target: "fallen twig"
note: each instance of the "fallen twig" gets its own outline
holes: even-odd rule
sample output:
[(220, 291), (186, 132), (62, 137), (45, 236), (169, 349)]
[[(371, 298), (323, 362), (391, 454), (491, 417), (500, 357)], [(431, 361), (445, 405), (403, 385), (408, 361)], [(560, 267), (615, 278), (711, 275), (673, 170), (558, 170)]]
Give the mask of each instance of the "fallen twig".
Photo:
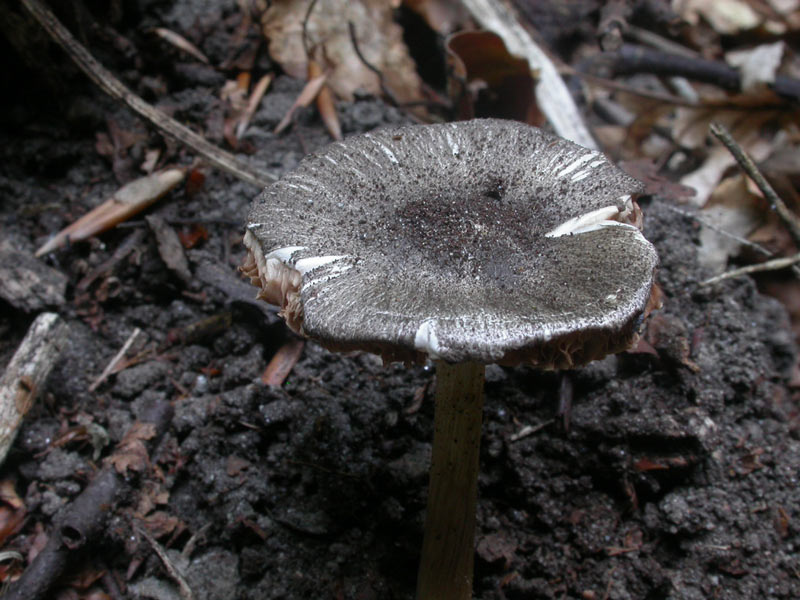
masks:
[[(661, 203), (664, 207), (671, 211), (693, 220), (720, 235), (729, 238), (743, 246), (747, 247), (760, 254), (769, 258), (775, 257), (774, 253), (761, 245), (734, 234), (720, 227), (696, 214), (671, 205), (667, 203)], [(800, 266), (796, 265), (792, 265), (792, 271), (800, 278)], [(701, 285), (707, 284), (705, 282)]]
[[(800, 219), (786, 205), (760, 171), (752, 159), (736, 141), (724, 126), (713, 121), (710, 126), (710, 131), (730, 152), (748, 176), (752, 179), (769, 203), (784, 223), (796, 245), (800, 247)], [(699, 286), (708, 286), (724, 280), (738, 277), (748, 274), (782, 269), (790, 267), (797, 273), (797, 266), (800, 261), (800, 253), (791, 256), (777, 258), (758, 264), (750, 265), (729, 271), (700, 282)]]
[(3, 462), (16, 436), (17, 431), (25, 415), (31, 407), (65, 345), (69, 328), (56, 313), (42, 313), (35, 319), (0, 379), (0, 464)]
[[(84, 549), (90, 550), (95, 540), (103, 531), (107, 517), (114, 505), (114, 500), (123, 488), (126, 481), (115, 469), (110, 459), (84, 490), (68, 505), (61, 510), (45, 547), (30, 564), (19, 579), (9, 585), (2, 600), (38, 600), (48, 597), (49, 590), (60, 577), (69, 563)], [(150, 447), (154, 447), (160, 437), (166, 430), (171, 420), (173, 412), (169, 401), (161, 401), (153, 404), (132, 427), (141, 427), (143, 423), (148, 423), (155, 427), (156, 435), (147, 441)]]
[(184, 600), (193, 600), (194, 596), (192, 591), (185, 578), (178, 568), (172, 562), (164, 549), (143, 526), (137, 530), (144, 537), (161, 561), (170, 576), (175, 580), (179, 587), (180, 597)]
[[(595, 63), (599, 68), (610, 71), (607, 77), (645, 73), (666, 76), (681, 76), (689, 79), (713, 84), (730, 91), (741, 91), (741, 75), (739, 71), (723, 62), (687, 56), (671, 52), (665, 52), (631, 44), (623, 44), (617, 52), (605, 53), (597, 57)], [(770, 86), (773, 91), (780, 96), (795, 100), (800, 99), (800, 80), (789, 77), (778, 75)]]
[(796, 245), (800, 248), (800, 219), (785, 204), (757, 167), (752, 159), (736, 141), (724, 126), (713, 121), (710, 125), (710, 131), (730, 152), (748, 176), (752, 179), (769, 203), (771, 208), (775, 211), (784, 223)]
[(787, 257), (782, 257), (774, 259), (761, 263), (750, 265), (722, 273), (699, 283), (700, 286), (706, 286), (714, 284), (724, 280), (739, 277), (743, 275), (755, 273), (782, 269), (795, 266), (800, 260), (800, 253)]
[(765, 256), (770, 257), (774, 256), (774, 254), (761, 245), (727, 231), (708, 220), (696, 214), (671, 205), (667, 203), (661, 203), (664, 207), (671, 211), (693, 220), (707, 228), (722, 236), (733, 240), (741, 245), (748, 247), (757, 252)]
[(190, 148), (210, 163), (244, 181), (260, 187), (264, 187), (275, 180), (274, 176), (241, 161), (231, 154), (213, 145), (204, 138), (154, 107), (135, 94), (92, 56), (39, 0), (22, 0), (23, 5), (57, 43), (62, 47), (85, 74), (97, 85), (116, 100), (121, 101), (164, 133)]
[(132, 333), (126, 341), (123, 346), (107, 365), (103, 371), (88, 388), (90, 392), (94, 391), (109, 377), (142, 332), (140, 328), (136, 327)]
[(400, 104), (393, 91), (386, 85), (384, 76), (381, 70), (376, 67), (369, 62), (362, 53), (358, 44), (354, 22), (350, 21), (348, 23), (349, 34), (354, 51), (361, 62), (379, 78), (379, 84), (384, 95), (389, 102), (394, 106), (399, 106)]
[[(78, 282), (76, 289), (80, 291), (86, 291), (95, 280), (112, 272), (115, 266), (131, 253), (139, 247), (145, 236), (145, 231), (140, 229), (130, 234), (114, 251), (112, 255), (91, 271)], [(146, 225), (146, 221), (137, 221), (136, 224)], [(127, 225), (131, 223), (130, 221), (119, 225)]]

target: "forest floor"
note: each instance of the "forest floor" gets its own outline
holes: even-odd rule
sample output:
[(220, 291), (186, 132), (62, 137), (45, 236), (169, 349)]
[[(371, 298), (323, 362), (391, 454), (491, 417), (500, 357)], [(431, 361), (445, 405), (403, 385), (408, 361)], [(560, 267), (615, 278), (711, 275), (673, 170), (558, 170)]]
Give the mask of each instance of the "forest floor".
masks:
[[(144, 468), (127, 472), (102, 535), (71, 559), (53, 598), (181, 598), (181, 589), (165, 560), (182, 573), (195, 599), (413, 599), (424, 512), (432, 426), (434, 367), (383, 366), (372, 354), (338, 355), (307, 341), (283, 385), (263, 385), (261, 375), (274, 356), (301, 348), (274, 311), (253, 301), (255, 292), (236, 271), (245, 254), (240, 242), (248, 207), (258, 188), (207, 168), (201, 186), (179, 186), (148, 210), (180, 234), (192, 277), (184, 281), (165, 263), (149, 223), (138, 215), (110, 232), (47, 254), (40, 262), (48, 281), (66, 281), (63, 293), (25, 309), (0, 301), (0, 364), (7, 364), (38, 311), (55, 310), (69, 326), (68, 342), (35, 406), (30, 410), (0, 473), (18, 492), (25, 518), (3, 542), (24, 557), (3, 576), (16, 576), (47, 540), (61, 510), (81, 492), (133, 424), (153, 406), (170, 405), (175, 413)], [(476, 546), (475, 599), (800, 599), (800, 447), (797, 404), (788, 382), (797, 359), (789, 317), (779, 302), (760, 294), (749, 278), (700, 287), (711, 273), (696, 261), (701, 225), (672, 209), (677, 200), (664, 193), (642, 198), (645, 236), (658, 248), (664, 305), (646, 324), (647, 345), (563, 374), (490, 366), (487, 371)], [(31, 80), (6, 96), (0, 131), (0, 219), (4, 257), (31, 255), (48, 237), (108, 197), (134, 172), (147, 147), (162, 147), (172, 163), (191, 164), (191, 153), (162, 139), (129, 112), (96, 90), (52, 47), (58, 79), (27, 71), (19, 57), (4, 74)], [(216, 133), (215, 143), (222, 143), (219, 91), (225, 77), (210, 67), (160, 62), (153, 41), (138, 62), (97, 55), (139, 85), (138, 91), (183, 122)], [(280, 176), (330, 137), (313, 109), (302, 111), (287, 134), (272, 133), (304, 86), (303, 82), (279, 74), (250, 123), (248, 161)], [(125, 20), (128, 36), (158, 25), (180, 30), (199, 21), (204, 24), (209, 58), (219, 62), (234, 31), (234, 3), (176, 3), (177, 8), (144, 2)], [(345, 136), (409, 119), (402, 112), (367, 94), (336, 106)], [(137, 329), (128, 367), (90, 386)], [(166, 548), (163, 561), (153, 549)]]

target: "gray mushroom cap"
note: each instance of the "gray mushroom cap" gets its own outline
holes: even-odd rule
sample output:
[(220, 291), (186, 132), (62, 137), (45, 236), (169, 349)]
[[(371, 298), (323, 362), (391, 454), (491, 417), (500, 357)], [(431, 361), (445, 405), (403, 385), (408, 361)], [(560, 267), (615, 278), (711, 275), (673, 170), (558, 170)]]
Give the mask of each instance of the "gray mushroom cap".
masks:
[(365, 350), (381, 354), (385, 360), (418, 361), (426, 356), (451, 362), (474, 361), (507, 364), (522, 362), (558, 368), (582, 364), (630, 346), (652, 293), (657, 254), (632, 221), (637, 209), (632, 198), (642, 186), (598, 153), (518, 122), (495, 120), (474, 121), (385, 129), (334, 143), (303, 160), (297, 169), (263, 191), (252, 205), (244, 241), (250, 252), (243, 269), (261, 289), (260, 297), (280, 305), (290, 327), (333, 350)]

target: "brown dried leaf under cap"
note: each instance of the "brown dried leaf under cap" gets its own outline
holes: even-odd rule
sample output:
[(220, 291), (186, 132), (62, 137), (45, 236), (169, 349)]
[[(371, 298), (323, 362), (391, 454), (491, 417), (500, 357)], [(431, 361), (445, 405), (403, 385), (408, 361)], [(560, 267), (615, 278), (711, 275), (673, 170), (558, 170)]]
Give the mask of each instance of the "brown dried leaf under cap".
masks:
[[(619, 222), (634, 212), (631, 198), (642, 186), (606, 160), (603, 155), (520, 123), (496, 120), (475, 121), (388, 129), (353, 137), (305, 158), (297, 169), (269, 187), (254, 201), (244, 242), (252, 253), (244, 268), (265, 297), (282, 306), (290, 326), (333, 350), (365, 350), (379, 353), (387, 360), (419, 360), (427, 356), (447, 361), (528, 362), (549, 368), (580, 364), (626, 348), (632, 342), (650, 296), (658, 256), (636, 227)], [(568, 224), (589, 213), (599, 217), (575, 233)]]
[(125, 474), (127, 470), (136, 471), (143, 471), (149, 464), (148, 452), (144, 442), (153, 438), (157, 434), (155, 426), (151, 423), (145, 423), (137, 422), (129, 429), (113, 454), (107, 459), (114, 467), (118, 473)]

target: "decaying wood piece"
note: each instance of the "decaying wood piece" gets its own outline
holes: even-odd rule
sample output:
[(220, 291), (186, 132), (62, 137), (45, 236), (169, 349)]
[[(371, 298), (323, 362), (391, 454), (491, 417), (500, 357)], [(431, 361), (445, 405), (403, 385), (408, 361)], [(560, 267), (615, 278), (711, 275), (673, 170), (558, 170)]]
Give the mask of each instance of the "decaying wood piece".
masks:
[(15, 249), (11, 241), (5, 240), (0, 243), (0, 297), (19, 310), (32, 313), (62, 305), (66, 301), (64, 296), (67, 286), (67, 278), (64, 274), (36, 259), (32, 254)]
[(56, 313), (42, 313), (34, 321), (0, 379), (0, 463), (3, 462), (25, 415), (31, 407), (65, 345), (68, 331), (67, 326)]
[(524, 57), (528, 62), (531, 68), (539, 71), (539, 82), (534, 88), (538, 104), (558, 135), (588, 148), (597, 149), (597, 144), (586, 126), (580, 113), (570, 93), (552, 61), (537, 44), (518, 18), (513, 8), (507, 0), (463, 0), (463, 3), (482, 27), (498, 34), (503, 40), (509, 52)]

